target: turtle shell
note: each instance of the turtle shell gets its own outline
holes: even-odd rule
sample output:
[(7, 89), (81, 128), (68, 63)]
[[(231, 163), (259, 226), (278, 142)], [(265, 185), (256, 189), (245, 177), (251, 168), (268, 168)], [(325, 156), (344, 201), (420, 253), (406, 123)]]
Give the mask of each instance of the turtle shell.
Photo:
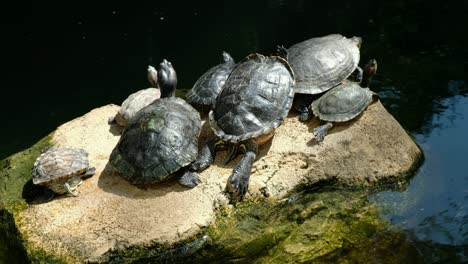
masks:
[(160, 97), (160, 89), (156, 88), (147, 88), (149, 89), (144, 89), (136, 92), (132, 94), (123, 102), (119, 111), (115, 117), (115, 119), (120, 126), (126, 126), (131, 118), (140, 110), (148, 105)]
[(186, 97), (188, 102), (195, 103), (205, 105), (211, 105), (215, 103), (216, 98), (220, 92), (225, 82), (235, 65), (234, 61), (230, 61), (217, 65), (211, 68), (206, 72), (197, 80), (192, 89), (187, 92)]
[(48, 186), (52, 185), (59, 181), (63, 181), (71, 178), (75, 176), (83, 174), (88, 171), (89, 167), (88, 154), (86, 150), (68, 147), (52, 147), (46, 152), (40, 155), (36, 160), (34, 164), (32, 175), (33, 184)]
[(120, 139), (117, 145), (111, 153), (110, 162), (117, 171), (132, 184), (150, 184), (162, 181), (181, 168), (186, 166), (196, 159), (198, 152), (198, 139), (201, 128), (201, 123), (199, 113), (191, 106), (182, 99), (174, 97), (169, 97), (157, 100), (140, 111), (135, 116), (124, 130)]
[(337, 122), (342, 122), (350, 120), (359, 115), (371, 102), (374, 94), (369, 88), (363, 88), (358, 84), (350, 81), (346, 81), (340, 85), (332, 89), (316, 100), (312, 102), (312, 110), (315, 116), (324, 121)]
[(252, 54), (247, 57), (235, 67), (229, 76), (219, 96), (217, 97), (215, 107), (210, 113), (210, 124), (216, 135), (223, 140), (233, 142), (238, 142), (267, 133), (281, 124), (287, 115), (292, 104), (294, 93), (294, 75), (292, 70), (287, 61), (280, 57), (268, 57), (258, 54)]
[(358, 65), (360, 57), (360, 52), (355, 38), (347, 38), (338, 34), (334, 34), (326, 36), (314, 38), (295, 44), (288, 49), (289, 55), (289, 62), (295, 73), (296, 79), (295, 92), (305, 94), (317, 94), (328, 90), (334, 87), (351, 75)]

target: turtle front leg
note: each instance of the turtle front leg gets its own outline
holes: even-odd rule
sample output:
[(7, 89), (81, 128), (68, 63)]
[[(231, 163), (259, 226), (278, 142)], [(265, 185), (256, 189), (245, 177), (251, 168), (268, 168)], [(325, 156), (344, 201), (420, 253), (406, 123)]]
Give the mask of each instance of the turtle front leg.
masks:
[(294, 99), (293, 104), (294, 108), (300, 113), (299, 119), (302, 121), (306, 121), (310, 119), (313, 115), (310, 109), (310, 106), (313, 100), (313, 97), (309, 95), (303, 94), (297, 94)]
[(235, 166), (231, 175), (228, 180), (227, 190), (231, 195), (231, 202), (234, 203), (238, 201), (242, 201), (248, 189), (251, 172), (252, 165), (256, 157), (257, 147), (258, 149), (257, 143), (252, 139), (247, 141), (244, 145), (245, 149), (245, 153), (243, 157), (239, 163)]
[(203, 147), (196, 160), (190, 165), (190, 169), (193, 170), (198, 171), (203, 170), (210, 166), (214, 161), (215, 156), (216, 146), (219, 141), (218, 139), (212, 139), (207, 142)]
[(64, 185), (64, 187), (67, 192), (68, 193), (73, 196), (76, 197), (78, 196), (73, 192), (73, 191), (71, 187), (68, 182), (65, 182)]
[(333, 125), (332, 123), (327, 123), (325, 124), (313, 129), (313, 134), (317, 141), (321, 142), (327, 134), (329, 129), (330, 129), (334, 126)]
[(180, 170), (179, 175), (180, 175), (177, 180), (181, 185), (191, 188), (195, 187), (202, 182), (201, 181), (199, 174), (191, 171), (190, 171), (187, 167)]

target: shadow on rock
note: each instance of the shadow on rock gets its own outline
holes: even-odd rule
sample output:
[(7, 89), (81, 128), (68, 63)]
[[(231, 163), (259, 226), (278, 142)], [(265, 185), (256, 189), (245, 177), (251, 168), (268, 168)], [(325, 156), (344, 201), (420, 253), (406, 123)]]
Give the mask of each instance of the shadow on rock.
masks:
[(115, 122), (109, 123), (109, 131), (112, 135), (116, 136), (120, 136), (122, 133), (124, 129), (124, 127), (120, 126), (117, 122), (113, 121)]
[(104, 191), (110, 193), (135, 199), (143, 199), (164, 196), (169, 193), (174, 192), (182, 192), (190, 190), (190, 188), (185, 187), (179, 184), (175, 179), (175, 174), (166, 181), (160, 183), (148, 185), (137, 186), (131, 184), (115, 171), (111, 164), (108, 162), (103, 170), (100, 175), (98, 182), (98, 187)]

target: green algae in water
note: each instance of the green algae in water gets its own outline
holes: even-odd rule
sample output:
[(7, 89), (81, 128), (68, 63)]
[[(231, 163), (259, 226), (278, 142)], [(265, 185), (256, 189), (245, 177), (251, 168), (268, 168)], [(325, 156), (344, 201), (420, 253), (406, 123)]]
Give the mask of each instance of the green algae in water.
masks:
[(409, 261), (416, 263), (424, 263), (423, 259), (411, 241), (399, 230), (391, 226), (385, 221), (380, 219), (374, 205), (368, 202), (367, 198), (369, 191), (365, 190), (343, 191), (329, 191), (303, 192), (292, 196), (279, 202), (266, 200), (242, 203), (231, 209), (227, 208), (220, 210), (217, 221), (207, 231), (211, 238), (211, 242), (187, 261), (193, 263), (374, 263), (378, 262), (387, 263), (405, 263)]

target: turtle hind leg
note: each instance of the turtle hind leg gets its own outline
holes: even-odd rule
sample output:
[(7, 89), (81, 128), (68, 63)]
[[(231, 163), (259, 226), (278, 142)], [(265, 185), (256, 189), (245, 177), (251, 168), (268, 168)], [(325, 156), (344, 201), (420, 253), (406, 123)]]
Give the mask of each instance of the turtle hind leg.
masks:
[(240, 162), (235, 166), (231, 175), (228, 180), (227, 190), (231, 195), (231, 203), (235, 203), (238, 201), (242, 201), (248, 189), (251, 172), (252, 165), (256, 157), (257, 145), (253, 140), (250, 140), (245, 143), (246, 152)]
[(186, 168), (184, 168), (179, 172), (177, 180), (179, 183), (180, 184), (186, 187), (192, 188), (197, 186), (197, 185), (201, 183), (201, 180), (199, 174), (191, 171)]
[(321, 142), (327, 134), (329, 129), (330, 129), (334, 126), (333, 125), (332, 123), (327, 123), (325, 124), (313, 129), (313, 134), (317, 141)]
[(214, 161), (216, 148), (216, 145), (218, 141), (217, 139), (213, 139), (208, 141), (202, 149), (196, 160), (190, 165), (190, 169), (193, 170), (198, 171), (203, 170), (210, 166)]

